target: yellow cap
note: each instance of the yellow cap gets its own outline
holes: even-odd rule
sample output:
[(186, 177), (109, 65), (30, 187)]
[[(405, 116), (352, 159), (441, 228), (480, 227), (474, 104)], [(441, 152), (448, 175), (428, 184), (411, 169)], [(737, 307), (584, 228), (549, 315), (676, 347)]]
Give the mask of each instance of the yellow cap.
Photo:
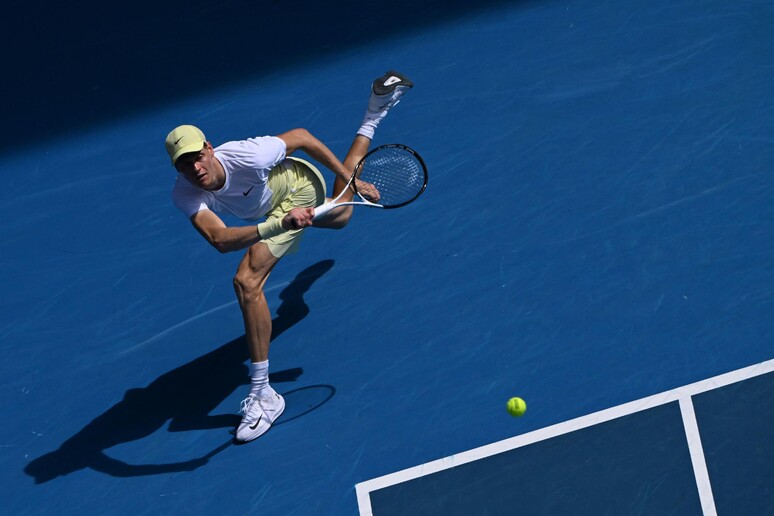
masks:
[(166, 149), (172, 161), (173, 165), (180, 156), (187, 153), (200, 151), (204, 146), (206, 139), (205, 135), (197, 127), (190, 125), (181, 125), (172, 130), (168, 135), (165, 143)]

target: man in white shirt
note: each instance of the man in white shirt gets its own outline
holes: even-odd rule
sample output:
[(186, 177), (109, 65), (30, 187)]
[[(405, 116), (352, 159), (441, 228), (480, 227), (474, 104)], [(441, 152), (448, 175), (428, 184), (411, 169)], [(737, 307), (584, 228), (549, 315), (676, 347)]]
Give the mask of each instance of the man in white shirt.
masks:
[[(199, 129), (190, 125), (178, 126), (166, 137), (166, 149), (178, 173), (172, 195), (174, 204), (186, 215), (200, 234), (221, 253), (247, 249), (234, 278), (234, 286), (243, 315), (251, 362), (251, 389), (240, 410), (244, 415), (236, 433), (237, 441), (248, 442), (264, 434), (284, 410), (285, 400), (268, 384), (268, 359), (272, 319), (263, 291), (268, 276), (281, 257), (297, 250), (304, 230), (309, 226), (339, 229), (347, 225), (352, 213), (352, 206), (339, 207), (313, 222), (314, 208), (326, 202), (326, 186), (322, 175), (312, 164), (291, 155), (299, 149), (336, 174), (332, 199), (342, 191), (356, 165), (367, 152), (377, 126), (387, 113), (414, 84), (402, 74), (391, 71), (374, 81), (366, 115), (343, 163), (321, 142), (305, 129), (294, 129), (276, 136), (265, 136), (230, 142), (214, 148)], [(265, 221), (255, 225), (228, 227), (216, 213), (225, 211), (247, 221), (256, 221), (265, 216)], [(351, 193), (342, 197), (342, 202), (351, 200)]]

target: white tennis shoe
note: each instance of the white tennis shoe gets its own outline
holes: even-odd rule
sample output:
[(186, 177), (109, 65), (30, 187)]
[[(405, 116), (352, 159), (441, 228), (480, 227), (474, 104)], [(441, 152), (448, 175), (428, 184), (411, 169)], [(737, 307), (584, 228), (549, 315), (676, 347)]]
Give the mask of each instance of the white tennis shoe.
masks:
[(401, 96), (411, 88), (413, 87), (413, 83), (405, 76), (395, 71), (389, 71), (384, 75), (373, 81), (372, 88), (372, 93), (369, 102), (368, 109), (368, 113), (372, 114), (376, 114), (387, 110), (398, 103)]
[(389, 71), (384, 75), (376, 79), (372, 84), (372, 92), (369, 100), (368, 107), (363, 120), (357, 134), (373, 139), (375, 131), (381, 120), (385, 118), (390, 108), (394, 107), (399, 101), (403, 94), (413, 87), (413, 83), (405, 76), (395, 71)]
[(236, 438), (238, 441), (247, 442), (254, 440), (267, 432), (271, 427), (274, 422), (283, 412), (285, 408), (285, 403), (284, 398), (269, 387), (270, 394), (259, 398), (251, 394), (246, 399), (242, 401), (240, 412), (244, 414), (236, 433)]

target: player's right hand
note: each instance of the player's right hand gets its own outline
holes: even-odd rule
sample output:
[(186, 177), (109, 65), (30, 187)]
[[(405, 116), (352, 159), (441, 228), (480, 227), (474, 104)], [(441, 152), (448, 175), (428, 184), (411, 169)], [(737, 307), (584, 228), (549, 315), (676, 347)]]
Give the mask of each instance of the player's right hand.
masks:
[(287, 230), (299, 230), (312, 225), (312, 221), (314, 217), (314, 208), (293, 208), (290, 212), (283, 217), (282, 223), (282, 227)]

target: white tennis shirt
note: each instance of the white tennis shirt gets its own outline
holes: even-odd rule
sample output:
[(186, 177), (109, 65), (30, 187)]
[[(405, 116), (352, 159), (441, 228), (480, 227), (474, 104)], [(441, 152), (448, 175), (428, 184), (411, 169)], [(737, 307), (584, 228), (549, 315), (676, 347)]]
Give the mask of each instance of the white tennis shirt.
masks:
[(250, 221), (260, 219), (271, 209), (273, 193), (268, 185), (269, 171), (284, 160), (286, 156), (286, 145), (282, 139), (272, 136), (264, 136), (244, 140), (228, 142), (214, 149), (214, 154), (225, 170), (225, 185), (217, 191), (204, 190), (193, 185), (180, 175), (176, 179), (172, 193), (173, 203), (189, 218), (196, 213), (204, 209), (209, 209), (216, 212), (226, 211), (242, 219)]

